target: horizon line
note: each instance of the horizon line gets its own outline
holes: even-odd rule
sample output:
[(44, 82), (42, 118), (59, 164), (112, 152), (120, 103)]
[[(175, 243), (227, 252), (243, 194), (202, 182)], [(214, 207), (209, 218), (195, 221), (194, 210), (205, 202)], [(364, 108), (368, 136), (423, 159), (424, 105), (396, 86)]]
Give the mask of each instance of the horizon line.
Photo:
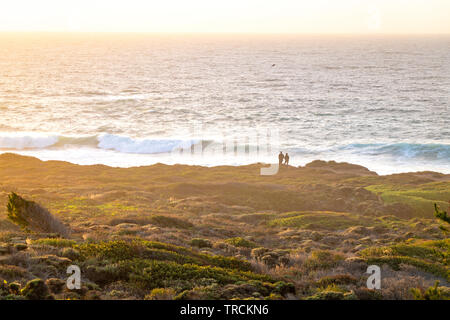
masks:
[(322, 33), (316, 32), (227, 32), (223, 31), (215, 32), (201, 32), (163, 31), (158, 32), (154, 31), (92, 31), (50, 30), (0, 30), (0, 34), (108, 34), (112, 35), (116, 34), (143, 35), (229, 35), (238, 36), (242, 35), (265, 36), (274, 36), (278, 35), (289, 36), (450, 36), (450, 32), (446, 33), (402, 33), (380, 32), (356, 32), (351, 33), (341, 32)]

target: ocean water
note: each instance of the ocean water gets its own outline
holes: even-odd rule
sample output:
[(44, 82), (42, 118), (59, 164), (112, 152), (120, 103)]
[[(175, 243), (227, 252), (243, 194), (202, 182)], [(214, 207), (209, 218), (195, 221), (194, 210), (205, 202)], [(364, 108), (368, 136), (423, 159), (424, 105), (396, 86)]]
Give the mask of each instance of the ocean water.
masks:
[(44, 160), (63, 160), (80, 164), (102, 164), (124, 167), (152, 164), (157, 162), (208, 165), (237, 165), (257, 162), (276, 163), (278, 151), (289, 152), (292, 165), (302, 165), (316, 159), (344, 161), (362, 165), (381, 174), (431, 170), (450, 174), (450, 36), (293, 36), (205, 35), (21, 34), (0, 34), (0, 153), (11, 152), (34, 156)]

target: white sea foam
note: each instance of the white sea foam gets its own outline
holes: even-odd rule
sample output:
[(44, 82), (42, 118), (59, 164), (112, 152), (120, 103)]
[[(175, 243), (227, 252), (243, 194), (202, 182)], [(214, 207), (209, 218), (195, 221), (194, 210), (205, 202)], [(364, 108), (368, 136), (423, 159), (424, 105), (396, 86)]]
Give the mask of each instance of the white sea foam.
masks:
[(151, 139), (134, 139), (124, 136), (106, 134), (98, 137), (98, 147), (102, 149), (113, 150), (124, 153), (148, 154), (169, 153), (177, 149), (185, 149), (198, 142), (197, 140), (179, 140), (163, 139), (159, 140)]
[(0, 149), (14, 149), (18, 150), (29, 149), (42, 149), (53, 145), (58, 142), (58, 136), (54, 135), (41, 134), (31, 133), (0, 133)]

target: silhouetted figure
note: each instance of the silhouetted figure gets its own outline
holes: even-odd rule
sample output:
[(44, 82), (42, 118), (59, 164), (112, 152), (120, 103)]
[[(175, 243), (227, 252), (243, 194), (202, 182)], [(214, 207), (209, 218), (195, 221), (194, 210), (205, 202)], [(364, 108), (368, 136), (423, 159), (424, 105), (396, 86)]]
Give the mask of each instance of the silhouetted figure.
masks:
[(280, 167), (283, 163), (284, 157), (284, 156), (282, 152), (280, 150), (279, 156), (278, 154), (279, 162)]
[(285, 165), (289, 165), (289, 156), (287, 152), (284, 157), (285, 163)]

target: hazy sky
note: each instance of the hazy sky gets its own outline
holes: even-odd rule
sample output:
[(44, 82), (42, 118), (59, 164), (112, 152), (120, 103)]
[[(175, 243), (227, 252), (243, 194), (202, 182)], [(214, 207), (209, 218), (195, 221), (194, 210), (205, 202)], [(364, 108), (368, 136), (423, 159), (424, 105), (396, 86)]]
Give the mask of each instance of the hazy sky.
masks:
[(0, 5), (0, 31), (90, 31), (123, 32), (214, 32), (275, 33), (444, 33), (450, 34), (450, 0), (157, 0), (1, 0)]

